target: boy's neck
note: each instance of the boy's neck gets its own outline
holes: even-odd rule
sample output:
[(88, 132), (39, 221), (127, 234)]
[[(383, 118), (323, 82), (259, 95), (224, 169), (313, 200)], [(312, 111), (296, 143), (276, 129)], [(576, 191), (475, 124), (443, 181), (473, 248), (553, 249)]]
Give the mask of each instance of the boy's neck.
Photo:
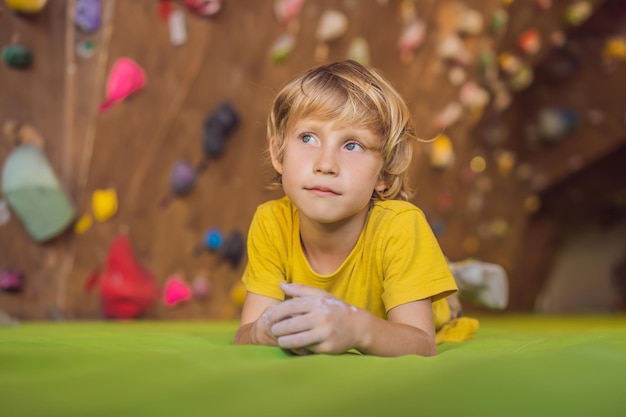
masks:
[(331, 224), (321, 224), (313, 222), (308, 222), (306, 219), (300, 218), (300, 238), (303, 251), (312, 269), (319, 274), (326, 275), (333, 273), (339, 268), (357, 244), (366, 221), (369, 210), (367, 210), (362, 213), (349, 219), (344, 222)]

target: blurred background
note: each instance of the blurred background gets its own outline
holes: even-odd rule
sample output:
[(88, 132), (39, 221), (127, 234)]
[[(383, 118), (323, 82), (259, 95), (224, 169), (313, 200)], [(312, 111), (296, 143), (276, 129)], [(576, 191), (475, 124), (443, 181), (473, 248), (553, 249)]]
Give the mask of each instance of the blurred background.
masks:
[[(267, 188), (273, 174), (266, 159), (265, 119), (272, 99), (283, 83), (299, 72), (325, 62), (351, 58), (380, 70), (406, 99), (423, 142), (416, 143), (411, 173), (412, 201), (424, 210), (446, 256), (454, 262), (472, 259), (501, 265), (508, 274), (510, 294), (506, 312), (596, 313), (626, 310), (626, 1), (622, 0), (438, 0), (266, 0), (170, 0), (8, 0), (0, 2), (0, 103), (2, 187), (0, 198), (0, 312), (17, 320), (78, 320), (108, 317), (104, 294), (139, 305), (129, 316), (157, 319), (237, 319), (242, 298), (239, 280), (246, 262), (243, 240), (257, 205), (282, 193)], [(128, 276), (136, 280), (114, 290)]]

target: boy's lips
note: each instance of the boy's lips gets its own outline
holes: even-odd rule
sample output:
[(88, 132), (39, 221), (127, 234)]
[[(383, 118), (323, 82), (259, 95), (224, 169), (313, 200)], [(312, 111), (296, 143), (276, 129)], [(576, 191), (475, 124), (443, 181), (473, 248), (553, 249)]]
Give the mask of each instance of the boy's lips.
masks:
[(305, 187), (305, 190), (321, 196), (339, 195), (341, 194), (328, 187), (320, 186), (312, 186), (310, 187)]

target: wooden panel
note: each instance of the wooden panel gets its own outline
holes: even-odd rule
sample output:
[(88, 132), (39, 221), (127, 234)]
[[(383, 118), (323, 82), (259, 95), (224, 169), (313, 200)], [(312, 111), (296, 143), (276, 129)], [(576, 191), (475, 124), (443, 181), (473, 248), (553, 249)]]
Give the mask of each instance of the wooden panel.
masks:
[[(146, 315), (153, 318), (229, 318), (239, 313), (229, 299), (230, 288), (239, 279), (244, 264), (234, 269), (209, 252), (194, 253), (206, 230), (215, 226), (227, 234), (234, 230), (246, 231), (257, 204), (281, 194), (266, 189), (271, 170), (265, 159), (265, 117), (276, 90), (291, 76), (316, 64), (314, 33), (323, 10), (338, 9), (350, 15), (348, 31), (342, 38), (329, 44), (328, 60), (345, 59), (350, 40), (361, 35), (370, 43), (372, 65), (380, 69), (406, 98), (415, 118), (419, 137), (431, 138), (440, 132), (432, 122), (447, 104), (458, 99), (459, 89), (448, 82), (447, 67), (437, 57), (437, 46), (445, 35), (454, 31), (457, 1), (417, 2), (419, 16), (427, 21), (429, 31), (424, 44), (411, 62), (403, 64), (396, 46), (401, 31), (400, 0), (363, 2), (322, 0), (306, 2), (300, 17), (296, 48), (282, 65), (273, 64), (268, 56), (272, 44), (281, 32), (272, 12), (272, 2), (245, 0), (224, 2), (224, 9), (215, 17), (203, 18), (186, 13), (188, 43), (177, 48), (170, 44), (167, 24), (159, 19), (155, 0), (105, 0), (102, 29), (92, 36), (78, 32), (69, 18), (75, 1), (51, 1), (44, 13), (28, 20), (14, 16), (0, 5), (0, 40), (6, 43), (14, 33), (33, 48), (38, 62), (32, 70), (20, 73), (0, 66), (0, 118), (32, 123), (47, 139), (46, 152), (80, 214), (89, 212), (93, 190), (114, 187), (120, 200), (119, 213), (107, 222), (94, 224), (86, 234), (78, 236), (71, 231), (43, 246), (30, 242), (16, 218), (0, 229), (0, 267), (10, 267), (25, 271), (29, 286), (21, 295), (0, 294), (0, 307), (21, 319), (72, 318), (96, 318), (100, 316), (98, 297), (83, 290), (85, 279), (104, 259), (109, 243), (118, 233), (129, 233), (139, 259), (154, 272), (161, 286), (170, 274), (180, 273), (188, 280), (199, 274), (209, 275), (215, 289), (209, 300), (191, 302), (170, 310), (158, 302)], [(472, 129), (478, 120), (467, 114), (446, 131), (454, 143), (457, 163), (448, 170), (438, 171), (429, 166), (429, 144), (418, 144), (411, 175), (416, 194), (413, 201), (425, 209), (432, 221), (441, 221), (447, 226), (438, 239), (452, 261), (472, 256), (499, 263), (511, 271), (528, 216), (521, 207), (528, 188), (510, 177), (499, 176), (491, 163), (485, 176), (493, 183), (481, 212), (468, 210), (469, 199), (478, 184), (461, 181), (460, 175), (474, 155), (487, 153), (480, 135)], [(209, 163), (192, 192), (163, 208), (158, 204), (168, 192), (170, 168), (182, 158), (197, 164), (202, 160), (202, 122), (224, 100), (229, 100), (240, 113), (242, 123), (230, 139), (225, 155)], [(102, 114), (97, 113), (98, 104), (104, 100), (105, 81), (116, 58), (131, 57), (147, 71), (148, 87)], [(493, 40), (486, 34), (464, 40), (474, 58), (483, 42), (493, 42), (501, 49), (511, 48), (517, 29), (536, 20), (537, 12), (521, 14), (504, 38)], [(480, 236), (480, 229), (502, 218), (510, 230), (500, 237)], [(77, 41), (94, 40), (96, 47), (94, 56), (85, 60), (74, 52)], [(502, 1), (484, 0), (471, 4), (488, 19)], [(438, 211), (437, 202), (444, 191), (453, 195), (453, 211)], [(472, 250), (464, 243), (469, 238), (479, 238), (480, 246)], [(11, 146), (4, 140), (0, 145), (0, 157), (6, 157)], [(467, 70), (469, 79), (479, 79), (474, 64)], [(545, 18), (544, 29), (557, 24), (558, 20)], [(557, 6), (551, 16), (562, 11)]]

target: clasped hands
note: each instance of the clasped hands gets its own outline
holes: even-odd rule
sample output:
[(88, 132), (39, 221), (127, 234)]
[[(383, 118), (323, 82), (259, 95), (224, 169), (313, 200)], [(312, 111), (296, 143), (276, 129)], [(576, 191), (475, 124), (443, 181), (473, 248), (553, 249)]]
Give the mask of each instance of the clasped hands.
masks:
[(281, 283), (280, 288), (286, 295), (292, 298), (267, 308), (252, 327), (260, 344), (275, 345), (299, 355), (318, 353), (338, 354), (358, 346), (358, 336), (360, 332), (356, 329), (355, 315), (361, 310), (320, 289), (300, 284), (291, 284)]

